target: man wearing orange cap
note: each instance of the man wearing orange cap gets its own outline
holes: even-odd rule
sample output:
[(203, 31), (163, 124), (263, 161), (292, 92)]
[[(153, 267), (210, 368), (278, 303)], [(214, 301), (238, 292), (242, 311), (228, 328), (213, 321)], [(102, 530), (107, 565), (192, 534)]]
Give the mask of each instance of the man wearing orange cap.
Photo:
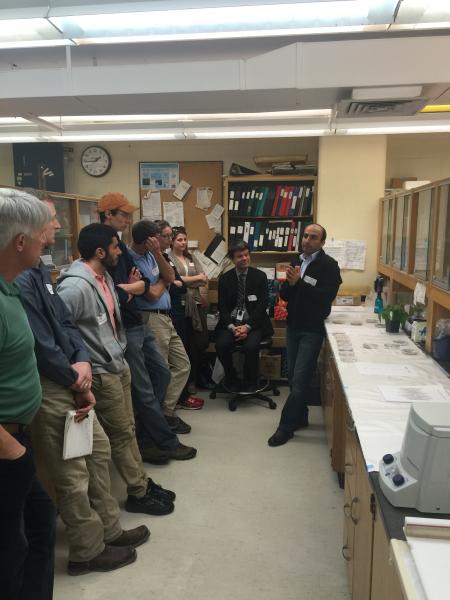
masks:
[[(167, 423), (162, 408), (167, 388), (170, 382), (170, 371), (167, 363), (159, 351), (154, 335), (143, 323), (141, 314), (133, 297), (146, 295), (151, 282), (140, 274), (125, 244), (121, 240), (119, 245), (122, 252), (118, 264), (111, 272), (119, 299), (123, 323), (126, 330), (127, 342), (126, 358), (131, 370), (133, 403), (138, 416), (138, 440), (143, 460), (156, 464), (166, 462), (170, 459), (183, 460), (194, 458), (197, 452), (195, 448), (183, 445)], [(132, 205), (124, 195), (119, 193), (107, 193), (100, 199), (97, 209), (101, 222), (109, 225), (119, 232), (125, 231), (130, 223), (130, 215), (139, 208)]]

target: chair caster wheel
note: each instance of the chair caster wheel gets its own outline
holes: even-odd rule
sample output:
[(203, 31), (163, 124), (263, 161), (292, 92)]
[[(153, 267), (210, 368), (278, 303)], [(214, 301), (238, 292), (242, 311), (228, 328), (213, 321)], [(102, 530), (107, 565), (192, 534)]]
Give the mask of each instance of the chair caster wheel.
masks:
[(216, 393), (217, 392), (213, 391), (211, 392), (210, 393), (209, 398), (212, 399), (216, 399)]
[(273, 391), (273, 395), (275, 396), (279, 396), (280, 394), (280, 390), (278, 388), (274, 388)]
[(269, 407), (272, 411), (273, 410), (277, 408), (277, 404), (273, 401), (269, 403)]
[(231, 412), (235, 411), (237, 407), (237, 405), (235, 401), (229, 401), (228, 407)]

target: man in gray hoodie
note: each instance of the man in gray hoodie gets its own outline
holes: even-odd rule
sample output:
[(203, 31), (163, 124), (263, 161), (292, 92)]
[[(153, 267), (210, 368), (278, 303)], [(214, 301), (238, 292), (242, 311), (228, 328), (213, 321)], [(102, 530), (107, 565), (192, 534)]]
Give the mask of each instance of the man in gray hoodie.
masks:
[(107, 225), (95, 223), (83, 228), (80, 233), (78, 243), (81, 258), (64, 271), (58, 281), (58, 293), (67, 305), (80, 331), (89, 353), (92, 365), (92, 389), (97, 401), (96, 410), (98, 418), (110, 440), (113, 462), (127, 486), (128, 497), (125, 506), (127, 511), (159, 515), (168, 514), (174, 510), (175, 493), (162, 488), (147, 477), (137, 445), (131, 395), (131, 379), (129, 367), (125, 359), (126, 338), (122, 324), (120, 310), (114, 288), (114, 283), (107, 270), (115, 266), (121, 253), (116, 231)]

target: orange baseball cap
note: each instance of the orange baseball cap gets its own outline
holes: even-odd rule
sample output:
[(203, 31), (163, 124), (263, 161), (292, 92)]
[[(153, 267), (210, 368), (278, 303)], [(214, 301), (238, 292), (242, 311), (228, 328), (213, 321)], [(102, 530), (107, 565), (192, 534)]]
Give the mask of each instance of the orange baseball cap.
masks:
[(132, 205), (124, 195), (120, 193), (116, 192), (111, 192), (102, 196), (99, 201), (97, 207), (97, 212), (100, 213), (104, 212), (107, 210), (112, 210), (117, 209), (126, 213), (130, 214), (139, 209), (139, 207)]

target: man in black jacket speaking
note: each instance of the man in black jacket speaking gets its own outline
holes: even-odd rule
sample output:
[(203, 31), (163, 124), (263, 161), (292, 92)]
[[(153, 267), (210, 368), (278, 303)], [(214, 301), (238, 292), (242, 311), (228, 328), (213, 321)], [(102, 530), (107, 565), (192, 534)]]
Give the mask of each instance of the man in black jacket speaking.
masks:
[(248, 392), (257, 389), (258, 367), (258, 349), (261, 339), (273, 335), (273, 329), (267, 313), (268, 301), (268, 287), (267, 278), (264, 272), (250, 266), (250, 259), (249, 248), (245, 242), (239, 242), (229, 248), (229, 256), (235, 265), (235, 269), (229, 271), (220, 277), (218, 298), (220, 318), (216, 331), (216, 349), (218, 357), (224, 367), (227, 388), (231, 391), (239, 391), (240, 387), (232, 361), (232, 349), (236, 343), (241, 342), (245, 353), (244, 376)]
[(302, 239), (302, 254), (294, 259), (287, 271), (286, 280), (280, 290), (281, 297), (288, 302), (287, 341), (288, 376), (290, 392), (283, 410), (278, 428), (268, 441), (269, 446), (277, 446), (285, 444), (292, 437), (295, 430), (308, 426), (307, 390), (315, 368), (325, 333), (324, 321), (330, 313), (332, 303), (342, 282), (339, 267), (336, 261), (325, 253), (322, 248), (326, 239), (326, 229), (320, 225), (312, 224), (306, 227)]

